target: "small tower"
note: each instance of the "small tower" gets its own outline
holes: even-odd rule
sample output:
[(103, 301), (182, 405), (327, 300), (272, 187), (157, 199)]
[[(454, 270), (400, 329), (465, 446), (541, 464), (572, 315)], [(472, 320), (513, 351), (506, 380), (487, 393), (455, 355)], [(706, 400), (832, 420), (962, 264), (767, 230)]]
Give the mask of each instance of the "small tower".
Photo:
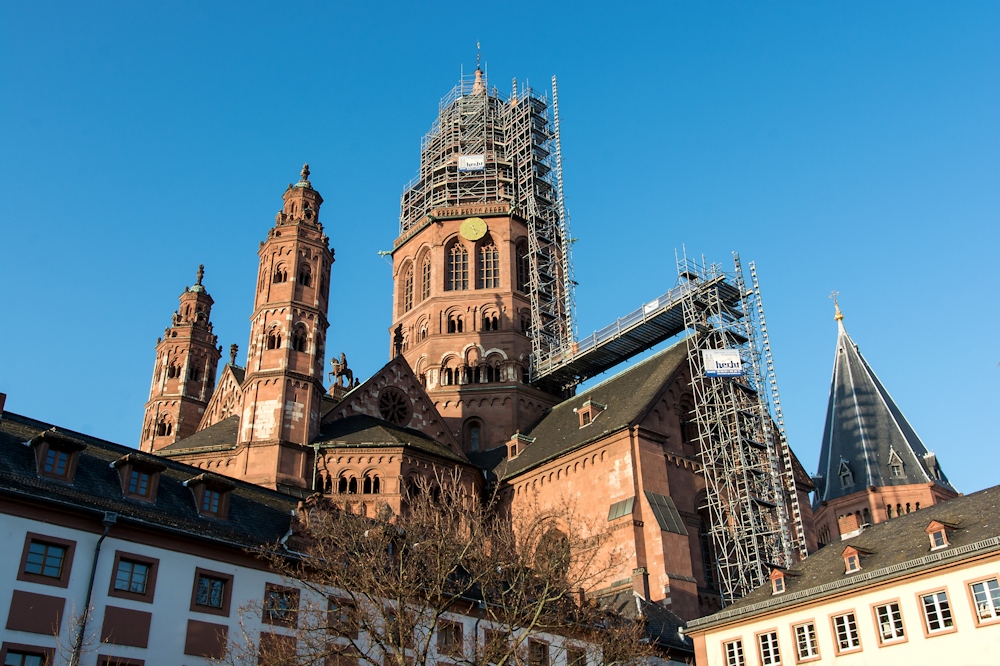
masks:
[(249, 481), (272, 486), (284, 479), (289, 483), (300, 483), (304, 477), (305, 449), (318, 431), (322, 396), (326, 393), (323, 383), (325, 340), (328, 325), (329, 277), (334, 255), (319, 220), (322, 198), (309, 181), (310, 169), (304, 165), (299, 183), (289, 185), (283, 196), (284, 204), (259, 251), (259, 271), (243, 389), (244, 407), (240, 422), (239, 443), (250, 445)]
[(838, 325), (836, 354), (818, 472), (814, 517), (819, 543), (825, 545), (840, 538), (839, 518), (852, 518), (847, 523), (854, 525), (875, 524), (954, 497), (957, 493), (942, 471), (935, 454), (928, 451), (846, 331), (839, 306), (835, 299), (835, 319)]
[(195, 433), (214, 388), (217, 364), (222, 352), (216, 347), (217, 337), (213, 334), (210, 320), (211, 308), (214, 302), (202, 284), (205, 269), (202, 264), (198, 269), (196, 284), (192, 287), (186, 287), (180, 298), (179, 309), (172, 315), (172, 322), (156, 345), (156, 360), (149, 400), (146, 404), (140, 449), (144, 451), (155, 451)]

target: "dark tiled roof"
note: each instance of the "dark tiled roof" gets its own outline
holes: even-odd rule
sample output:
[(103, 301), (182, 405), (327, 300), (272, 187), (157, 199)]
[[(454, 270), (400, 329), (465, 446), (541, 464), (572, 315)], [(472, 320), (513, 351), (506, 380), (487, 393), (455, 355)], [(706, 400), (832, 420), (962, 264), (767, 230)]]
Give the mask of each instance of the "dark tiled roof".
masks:
[[(534, 439), (515, 459), (502, 461), (493, 469), (499, 478), (511, 477), (631, 424), (635, 422), (673, 374), (687, 361), (687, 346), (683, 340), (603, 382), (555, 406), (527, 435)], [(589, 425), (580, 428), (578, 415), (572, 410), (583, 405), (588, 399), (607, 406)]]
[(220, 421), (188, 437), (173, 443), (157, 451), (157, 453), (164, 453), (168, 454), (206, 447), (232, 447), (236, 445), (239, 431), (240, 417), (235, 415)]
[(418, 430), (393, 425), (387, 421), (363, 414), (357, 414), (333, 421), (322, 425), (320, 433), (314, 441), (324, 447), (354, 447), (361, 448), (406, 446), (452, 460), (463, 460), (457, 456), (447, 447), (437, 442)]
[(639, 619), (639, 604), (642, 608), (641, 614), (646, 622), (645, 631), (650, 640), (660, 646), (671, 650), (693, 654), (693, 642), (690, 637), (682, 636), (678, 631), (686, 626), (682, 619), (668, 610), (652, 602), (642, 600), (629, 588), (617, 593), (607, 602), (607, 607), (613, 608), (615, 612), (628, 619)]
[(245, 368), (230, 364), (227, 365), (231, 370), (238, 384), (242, 385), (244, 381), (246, 372)]
[[(918, 561), (927, 556), (962, 559), (965, 555), (956, 551), (964, 546), (1000, 537), (1000, 485), (966, 496), (961, 496), (867, 528), (857, 536), (828, 545), (789, 569), (785, 580), (787, 592), (773, 596), (770, 583), (766, 583), (721, 612), (693, 622), (692, 626), (723, 621), (733, 614), (744, 616), (822, 596), (842, 593), (844, 589), (858, 588), (871, 584), (872, 572), (910, 562), (917, 569), (925, 565)], [(949, 547), (932, 553), (926, 528), (933, 519), (957, 528), (948, 532)], [(848, 545), (863, 551), (859, 574), (846, 574), (843, 552)], [(875, 579), (879, 581), (909, 573), (908, 569), (901, 572), (886, 572)], [(765, 603), (773, 604), (764, 609), (753, 606)], [(927, 562), (926, 567), (934, 566), (935, 562)], [(993, 547), (1000, 550), (1000, 541)], [(824, 587), (840, 584), (837, 588)]]
[(145, 456), (134, 449), (63, 429), (56, 431), (83, 441), (88, 447), (80, 452), (77, 470), (72, 485), (38, 476), (33, 449), (23, 444), (53, 426), (9, 412), (3, 412), (0, 422), (0, 495), (25, 498), (35, 503), (53, 503), (85, 512), (117, 512), (120, 521), (135, 521), (209, 540), (233, 543), (240, 547), (252, 547), (276, 541), (287, 533), (290, 523), (290, 513), (296, 506), (295, 500), (257, 486), (225, 479), (236, 487), (232, 492), (227, 520), (221, 521), (203, 517), (198, 514), (192, 492), (182, 483), (204, 472), (199, 469), (165, 459), (154, 459), (167, 467), (161, 474), (155, 503), (124, 498), (118, 471), (109, 465), (126, 455)]
[[(847, 333), (840, 321), (836, 356), (821, 451), (818, 475), (822, 477), (815, 502), (832, 500), (872, 486), (878, 487), (935, 482), (954, 491), (942, 472), (939, 480), (933, 477), (924, 460), (927, 450)], [(845, 461), (853, 477), (854, 484), (843, 488), (839, 477), (841, 461)], [(898, 456), (903, 465), (901, 476), (892, 476), (890, 466), (892, 451)]]

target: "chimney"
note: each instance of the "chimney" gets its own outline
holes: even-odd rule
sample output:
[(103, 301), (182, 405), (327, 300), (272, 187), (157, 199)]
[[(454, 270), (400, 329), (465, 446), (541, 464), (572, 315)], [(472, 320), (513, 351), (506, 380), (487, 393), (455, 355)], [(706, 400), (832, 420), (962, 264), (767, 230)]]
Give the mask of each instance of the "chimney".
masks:
[(646, 567), (639, 567), (632, 570), (632, 583), (633, 591), (644, 600), (648, 601), (650, 599), (649, 576)]
[(856, 515), (852, 513), (849, 513), (838, 518), (838, 527), (842, 541), (855, 536), (860, 533), (861, 529)]

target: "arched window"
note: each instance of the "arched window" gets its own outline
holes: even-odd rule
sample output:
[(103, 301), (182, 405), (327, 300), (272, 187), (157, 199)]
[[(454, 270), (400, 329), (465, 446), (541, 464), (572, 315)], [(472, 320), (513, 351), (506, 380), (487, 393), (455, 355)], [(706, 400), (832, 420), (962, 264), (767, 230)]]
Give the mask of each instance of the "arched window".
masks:
[(469, 433), (470, 435), (470, 449), (473, 451), (479, 451), (480, 449), (481, 427), (478, 425), (473, 425), (470, 429)]
[(426, 339), (428, 334), (428, 330), (426, 324), (424, 324), (421, 328), (419, 332), (419, 340), (423, 340)]
[(321, 295), (326, 296), (328, 291), (328, 277), (324, 273), (321, 277), (320, 286)]
[(454, 376), (452, 368), (448, 367), (443, 369), (441, 373), (441, 385), (452, 385), (454, 380)]
[(411, 310), (413, 306), (414, 284), (414, 275), (412, 266), (408, 266), (404, 271), (402, 282), (403, 300), (403, 312), (407, 312)]
[(499, 272), (499, 253), (498, 249), (488, 235), (483, 241), (479, 249), (479, 257), (478, 288), (490, 289), (499, 288)]
[(423, 300), (430, 296), (431, 286), (431, 261), (429, 255), (423, 259), (421, 266), (421, 286), (420, 299)]
[(516, 289), (521, 292), (527, 292), (528, 288), (528, 278), (530, 270), (530, 265), (527, 248), (527, 242), (521, 241), (516, 244), (515, 251), (516, 277)]
[(304, 328), (300, 327), (296, 327), (291, 336), (291, 344), (294, 351), (303, 352), (307, 351), (307, 334)]
[(299, 284), (304, 287), (310, 287), (312, 279), (310, 266), (308, 263), (304, 263), (300, 266), (298, 280)]
[(168, 417), (164, 416), (159, 419), (156, 428), (156, 436), (168, 436), (172, 434), (172, 423)]
[(363, 486), (362, 490), (363, 494), (379, 494), (381, 490), (380, 485), (380, 479), (377, 475), (370, 473), (365, 475), (363, 482)]
[(467, 290), (469, 287), (469, 263), (468, 252), (464, 246), (456, 240), (452, 242), (446, 254), (447, 265), (446, 266), (446, 279), (445, 290)]
[(338, 492), (342, 494), (358, 494), (358, 481), (356, 477), (346, 474), (344, 474), (339, 477), (338, 484)]
[(190, 380), (195, 381), (200, 381), (202, 374), (202, 370), (200, 366), (200, 361), (196, 361), (189, 365), (189, 369), (188, 374)]
[(287, 281), (288, 277), (287, 269), (284, 264), (280, 264), (276, 267), (273, 278), (273, 283), (283, 283)]
[(498, 316), (494, 313), (483, 314), (481, 330), (486, 331), (495, 331), (500, 330)]
[(346, 476), (341, 476), (338, 480), (337, 492), (343, 494), (347, 492), (348, 480)]
[(461, 316), (453, 313), (448, 315), (447, 330), (448, 333), (459, 333), (463, 332), (463, 321)]
[(181, 366), (174, 361), (169, 364), (167, 368), (167, 378), (178, 378), (181, 374)]
[(280, 330), (276, 327), (269, 330), (266, 337), (266, 349), (271, 350), (280, 348), (282, 340)]

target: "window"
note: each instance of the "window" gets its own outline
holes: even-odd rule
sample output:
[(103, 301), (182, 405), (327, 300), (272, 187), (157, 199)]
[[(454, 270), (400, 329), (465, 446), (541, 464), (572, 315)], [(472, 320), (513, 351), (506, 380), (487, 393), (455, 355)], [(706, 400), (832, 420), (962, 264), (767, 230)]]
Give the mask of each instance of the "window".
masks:
[(587, 666), (587, 657), (585, 649), (568, 647), (566, 650), (566, 656), (567, 666)]
[(67, 549), (62, 546), (32, 540), (29, 546), (27, 560), (24, 566), (25, 573), (60, 579)]
[(50, 662), (45, 652), (28, 648), (26, 649), (9, 649), (5, 650), (3, 666), (44, 666)]
[(543, 642), (529, 639), (528, 643), (529, 663), (533, 666), (549, 666), (549, 645)]
[(430, 296), (431, 286), (431, 262), (429, 257), (425, 257), (421, 265), (421, 290), (420, 297), (422, 301)]
[(311, 286), (311, 267), (307, 264), (301, 264), (298, 279), (299, 284), (304, 287), (308, 287)]
[(221, 496), (219, 491), (210, 489), (205, 489), (202, 499), (201, 508), (201, 513), (206, 513), (217, 514), (219, 511)]
[(841, 461), (839, 469), (839, 476), (842, 489), (848, 488), (854, 485), (854, 481), (853, 474), (845, 461)]
[(167, 467), (162, 461), (135, 453), (130, 453), (114, 461), (112, 465), (118, 472), (123, 492), (126, 496), (146, 501), (153, 501), (157, 493), (159, 474)]
[(381, 484), (379, 476), (373, 473), (369, 473), (364, 476), (362, 488), (362, 492), (365, 494), (379, 494), (381, 491)]
[(299, 352), (303, 352), (307, 351), (307, 334), (304, 328), (300, 327), (296, 327), (293, 332), (291, 338), (291, 345), (293, 350)]
[(68, 470), (69, 453), (65, 451), (49, 448), (43, 466), (43, 472), (49, 475), (59, 477), (65, 477)]
[(925, 530), (929, 537), (932, 551), (941, 549), (950, 546), (947, 536), (945, 524), (936, 520), (932, 520)]
[(480, 444), (481, 428), (477, 425), (471, 426), (469, 431), (470, 437), (470, 447), (471, 451), (480, 451)]
[(497, 246), (490, 240), (479, 247), (479, 288), (490, 289), (499, 288), (500, 284), (499, 257), (499, 252)]
[(468, 289), (468, 277), (469, 267), (468, 252), (461, 243), (454, 241), (447, 252), (446, 281), (445, 290), (464, 290)]
[(163, 415), (158, 421), (156, 428), (156, 436), (168, 436), (172, 434), (172, 424), (169, 418)]
[(745, 658), (741, 639), (723, 643), (726, 666), (745, 666)]
[(128, 488), (128, 492), (132, 494), (144, 496), (148, 495), (150, 484), (150, 475), (146, 472), (141, 471), (133, 468), (130, 473)]
[(299, 605), (299, 590), (266, 583), (264, 603), (263, 621), (269, 624), (275, 624), (291, 627), (297, 625), (297, 613)]
[(581, 411), (580, 418), (580, 422), (581, 426), (589, 425), (592, 421), (590, 410)]
[(526, 241), (521, 241), (517, 243), (515, 250), (516, 280), (515, 287), (518, 292), (526, 293), (528, 289), (528, 278), (530, 271), (530, 263)]
[(329, 598), (328, 622), (327, 633), (337, 636), (356, 639), (358, 635), (357, 617), (355, 611), (355, 607), (353, 603), (347, 600), (335, 597)]
[(266, 349), (271, 350), (281, 348), (282, 338), (279, 328), (274, 327), (266, 334)]
[(883, 644), (903, 639), (905, 636), (900, 607), (898, 602), (891, 602), (886, 604), (880, 605), (875, 607), (875, 611), (877, 630), (880, 640)]
[(846, 573), (856, 572), (860, 570), (859, 558), (857, 554), (852, 554), (845, 557), (846, 567)]
[(195, 573), (195, 582), (192, 596), (191, 611), (220, 615), (229, 615), (233, 576), (222, 573), (205, 570), (198, 568)]
[(463, 320), (460, 315), (452, 313), (448, 315), (447, 328), (447, 333), (463, 333)]
[(283, 264), (280, 264), (276, 267), (273, 278), (273, 283), (277, 284), (286, 282), (288, 278), (288, 274), (286, 269)]
[(1000, 583), (997, 578), (974, 583), (969, 586), (972, 593), (977, 617), (978, 621), (993, 620), (1000, 618)]
[(131, 553), (116, 551), (113, 567), (113, 574), (110, 584), (108, 595), (114, 597), (130, 599), (147, 603), (153, 603), (158, 560)]
[(936, 549), (945, 547), (948, 545), (945, 536), (944, 530), (940, 530), (932, 533), (930, 537), (932, 545), (932, 549)]
[(482, 319), (482, 324), (481, 328), (483, 331), (500, 330), (498, 316), (494, 313), (484, 313)]
[(854, 650), (860, 648), (860, 642), (857, 624), (854, 612), (833, 617), (835, 640), (838, 652), (842, 652)]
[(814, 622), (807, 623), (795, 626), (793, 630), (796, 644), (796, 652), (798, 660), (803, 660), (815, 658), (819, 656), (817, 639)]
[(946, 591), (941, 591), (920, 596), (924, 616), (926, 629), (928, 634), (944, 632), (954, 627), (952, 615)]
[(407, 312), (411, 310), (413, 306), (414, 284), (414, 274), (412, 266), (408, 266), (404, 272), (402, 283), (403, 300), (403, 313)]
[(785, 590), (785, 582), (783, 576), (776, 576), (772, 581), (773, 594), (782, 594)]
[(760, 652), (761, 666), (775, 666), (781, 664), (777, 635), (776, 630), (758, 635), (758, 644)]
[(175, 362), (173, 362), (168, 366), (166, 375), (168, 379), (176, 378), (180, 376), (181, 372), (181, 367)]
[(463, 656), (464, 652), (463, 631), (462, 625), (458, 623), (448, 622), (442, 622), (439, 627), (437, 639), (437, 650), (439, 654), (451, 656)]

